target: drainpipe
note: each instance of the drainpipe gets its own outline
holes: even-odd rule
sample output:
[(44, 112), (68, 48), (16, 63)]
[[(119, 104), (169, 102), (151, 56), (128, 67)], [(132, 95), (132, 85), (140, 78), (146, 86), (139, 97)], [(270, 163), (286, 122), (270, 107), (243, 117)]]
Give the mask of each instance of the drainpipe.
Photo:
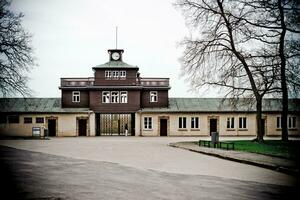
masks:
[(139, 115), (140, 121), (140, 129), (139, 127), (140, 131), (139, 135), (141, 138), (142, 134), (142, 120), (141, 111), (138, 112), (140, 116)]

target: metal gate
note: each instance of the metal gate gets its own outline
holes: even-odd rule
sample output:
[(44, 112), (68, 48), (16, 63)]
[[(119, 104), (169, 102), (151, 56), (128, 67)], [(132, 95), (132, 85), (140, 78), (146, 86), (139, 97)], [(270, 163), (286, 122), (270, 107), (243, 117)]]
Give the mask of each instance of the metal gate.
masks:
[(132, 125), (133, 127), (132, 120), (133, 122), (132, 115), (130, 114), (100, 114), (99, 119), (99, 129), (100, 134), (98, 135), (110, 135), (108, 136), (117, 135), (125, 135), (125, 128), (127, 124), (128, 131), (128, 135), (130, 136), (132, 132), (133, 128)]

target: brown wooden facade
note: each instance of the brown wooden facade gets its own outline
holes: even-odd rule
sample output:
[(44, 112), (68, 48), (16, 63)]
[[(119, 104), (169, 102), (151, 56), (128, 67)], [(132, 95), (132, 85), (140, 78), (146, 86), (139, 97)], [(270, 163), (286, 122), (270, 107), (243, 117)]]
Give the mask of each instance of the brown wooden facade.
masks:
[[(170, 88), (168, 78), (146, 78), (140, 77), (139, 70), (137, 66), (130, 65), (124, 62), (122, 58), (123, 50), (117, 49), (108, 50), (109, 56), (109, 62), (93, 67), (94, 73), (94, 77), (82, 78), (61, 78), (61, 84), (60, 88), (62, 92), (61, 104), (63, 108), (88, 108), (96, 114), (96, 129), (97, 135), (101, 135), (99, 131), (108, 129), (102, 128), (109, 125), (103, 123), (107, 123), (108, 119), (112, 118), (110, 126), (114, 126), (114, 130), (119, 130), (124, 129), (125, 124), (120, 124), (120, 121), (114, 122), (113, 119), (117, 114), (135, 116), (131, 115), (144, 108), (155, 108), (168, 107), (168, 91)], [(135, 129), (134, 121), (131, 121), (133, 117), (131, 117), (129, 121), (131, 130)], [(105, 99), (105, 94), (110, 96)], [(110, 133), (102, 133), (104, 136)], [(115, 124), (119, 124), (117, 129)], [(110, 117), (106, 115), (110, 113)], [(106, 120), (102, 120), (104, 116)]]

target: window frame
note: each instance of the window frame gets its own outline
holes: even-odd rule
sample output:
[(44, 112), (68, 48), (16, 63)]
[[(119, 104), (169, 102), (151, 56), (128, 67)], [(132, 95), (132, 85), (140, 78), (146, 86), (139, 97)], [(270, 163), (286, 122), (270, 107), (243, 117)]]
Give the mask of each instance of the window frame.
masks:
[[(19, 124), (20, 122), (20, 116), (18, 115), (8, 115), (7, 118), (8, 123), (11, 124)], [(15, 119), (18, 119), (16, 121), (12, 121), (13, 118), (14, 120), (14, 118), (11, 117), (18, 117), (16, 118)]]
[(105, 79), (111, 79), (112, 75), (112, 74), (111, 70), (106, 70), (105, 73)]
[[(110, 91), (102, 91), (102, 96), (101, 100), (102, 98), (102, 103), (110, 103), (110, 98), (111, 94), (110, 96)], [(104, 93), (107, 93), (108, 95), (104, 95)], [(105, 101), (108, 100), (108, 102)], [(106, 97), (108, 96), (108, 98)]]
[(227, 129), (235, 129), (235, 121), (234, 117), (227, 117), (227, 121), (226, 125)]
[(24, 117), (23, 119), (23, 123), (26, 124), (32, 124), (33, 122), (32, 117)]
[(153, 128), (153, 122), (152, 117), (144, 117), (143, 121), (144, 123), (143, 122), (144, 125), (143, 126), (144, 130), (152, 130)]
[(296, 124), (297, 119), (296, 116), (289, 116), (288, 119), (288, 128), (291, 129), (296, 129), (297, 125)]
[(281, 120), (281, 116), (277, 116), (276, 119), (276, 127), (277, 129), (281, 129), (282, 127)]
[(123, 79), (127, 78), (126, 77), (126, 73), (127, 74), (125, 70), (123, 70), (119, 72), (119, 77)]
[[(150, 97), (150, 103), (154, 103), (158, 102), (158, 92), (156, 91), (150, 91), (149, 95)], [(154, 98), (152, 102), (152, 96)]]
[[(80, 101), (80, 91), (72, 91), (72, 103), (79, 103)], [(79, 94), (74, 94), (77, 93)]]
[[(119, 103), (120, 102), (119, 91), (111, 91), (110, 94), (110, 102), (113, 103)], [(116, 93), (118, 95), (113, 95), (113, 93)]]
[(119, 71), (114, 70), (113, 72), (112, 70), (112, 78), (114, 79), (118, 79), (119, 77)]
[(239, 129), (247, 129), (247, 117), (239, 117)]
[[(45, 121), (44, 117), (36, 117), (35, 122), (37, 124), (41, 124), (45, 123)], [(38, 119), (42, 119), (42, 122), (39, 122)]]
[[(124, 103), (128, 103), (128, 92), (126, 91), (120, 91), (119, 95), (120, 97), (119, 96), (120, 100), (119, 99), (120, 103)], [(125, 96), (125, 101), (123, 102), (122, 100), (123, 98), (121, 97)], [(127, 95), (122, 95), (122, 93), (125, 94)]]
[(199, 117), (191, 117), (191, 129), (199, 129)]
[(187, 129), (187, 117), (178, 117), (178, 128), (181, 129)]

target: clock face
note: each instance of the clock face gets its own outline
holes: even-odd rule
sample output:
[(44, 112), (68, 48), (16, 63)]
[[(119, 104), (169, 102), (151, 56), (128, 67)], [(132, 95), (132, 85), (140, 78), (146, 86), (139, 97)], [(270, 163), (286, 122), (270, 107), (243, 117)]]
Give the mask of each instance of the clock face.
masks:
[(114, 60), (118, 60), (120, 58), (120, 54), (116, 52), (115, 51), (112, 55), (112, 59)]

